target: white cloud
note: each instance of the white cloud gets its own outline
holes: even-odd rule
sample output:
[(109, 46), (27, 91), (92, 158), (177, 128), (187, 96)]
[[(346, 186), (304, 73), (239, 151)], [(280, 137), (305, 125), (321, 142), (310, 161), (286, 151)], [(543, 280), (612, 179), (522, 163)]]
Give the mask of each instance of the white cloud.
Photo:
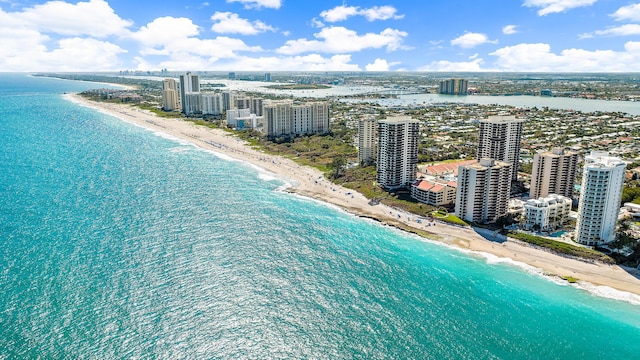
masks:
[[(190, 19), (184, 18), (163, 17), (156, 19), (145, 26), (141, 27), (139, 31), (133, 34), (133, 38), (139, 41), (141, 47), (140, 56), (164, 56), (165, 60), (159, 61), (158, 66), (174, 70), (207, 69), (221, 59), (232, 59), (238, 57), (238, 52), (257, 52), (263, 50), (258, 46), (249, 46), (239, 39), (221, 36), (211, 39), (202, 39), (197, 37), (199, 29)], [(137, 57), (138, 69), (143, 70), (151, 70), (142, 66), (150, 66), (143, 58)]]
[(241, 18), (237, 14), (229, 12), (217, 12), (212, 15), (211, 19), (214, 23), (211, 28), (212, 31), (219, 33), (225, 33), (229, 34), (234, 33), (245, 35), (253, 35), (268, 31), (274, 31), (276, 29), (258, 20), (251, 22), (249, 20)]
[(118, 68), (120, 64), (118, 57), (119, 54), (127, 51), (114, 44), (94, 39), (81, 38), (77, 38), (64, 39), (59, 41), (59, 47), (48, 54), (45, 58), (50, 68), (56, 71), (83, 71), (90, 70), (94, 71), (111, 70)]
[(543, 16), (554, 13), (566, 12), (568, 10), (579, 7), (583, 7), (590, 6), (598, 0), (524, 0), (523, 6), (529, 7), (533, 7), (542, 8), (536, 13), (540, 16)]
[(280, 0), (227, 0), (228, 3), (237, 2), (242, 3), (246, 9), (259, 9), (263, 7), (266, 8), (280, 9), (282, 1)]
[(640, 4), (633, 4), (621, 7), (617, 11), (610, 15), (617, 21), (629, 21), (640, 22)]
[(322, 29), (318, 33), (314, 34), (316, 40), (300, 39), (287, 41), (284, 45), (277, 49), (277, 53), (293, 55), (308, 52), (339, 53), (345, 53), (359, 51), (370, 48), (376, 49), (385, 47), (389, 51), (393, 51), (402, 48), (402, 42), (407, 33), (402, 31), (388, 28), (378, 34), (374, 33), (367, 33), (363, 35), (358, 35), (355, 31), (341, 27), (327, 27)]
[(337, 22), (346, 20), (350, 17), (355, 16), (359, 14), (359, 8), (354, 6), (341, 5), (329, 10), (325, 10), (320, 13), (320, 15), (325, 21), (330, 22)]
[(518, 32), (516, 28), (518, 27), (515, 25), (507, 25), (502, 28), (502, 33), (506, 35), (509, 35), (514, 34)]
[(381, 6), (374, 6), (370, 8), (361, 8), (357, 6), (353, 6), (339, 5), (332, 9), (326, 10), (321, 12), (320, 15), (326, 22), (336, 22), (343, 21), (354, 16), (363, 16), (370, 22), (377, 20), (400, 19), (404, 17), (404, 15), (397, 15), (397, 11), (394, 7), (389, 5)]
[(551, 52), (550, 45), (543, 43), (526, 43), (505, 47), (497, 50), (489, 55), (497, 57), (496, 64), (498, 69), (504, 71), (564, 72), (635, 72), (640, 71), (640, 42), (626, 42), (624, 51), (602, 50), (591, 51), (580, 49), (566, 49), (558, 54)]
[(79, 2), (75, 5), (60, 1), (51, 1), (25, 9), (21, 12), (11, 13), (14, 17), (24, 22), (25, 25), (31, 26), (39, 31), (47, 33), (55, 33), (63, 35), (77, 36), (86, 35), (101, 38), (113, 35), (123, 35), (128, 32), (127, 28), (133, 23), (120, 18), (105, 0), (91, 0), (87, 2)]
[(483, 59), (478, 58), (474, 60), (467, 62), (455, 62), (444, 60), (434, 61), (429, 64), (418, 69), (418, 71), (440, 71), (455, 72), (459, 71), (468, 72), (473, 72), (488, 71), (480, 66), (483, 62)]
[[(43, 26), (33, 22), (38, 20), (37, 14), (42, 10), (25, 9), (30, 12), (31, 20), (25, 21), (24, 12), (5, 12), (0, 8), (0, 47), (2, 54), (0, 58), (0, 68), (4, 71), (85, 71), (116, 70), (121, 64), (117, 56), (126, 51), (117, 45), (110, 42), (87, 38), (74, 37), (58, 39), (52, 39), (49, 34), (43, 34), (40, 30), (45, 28), (51, 31), (58, 20), (49, 19), (45, 20)], [(71, 27), (57, 29), (66, 34), (77, 32)], [(89, 31), (94, 31), (99, 28), (101, 24), (97, 24)], [(57, 18), (58, 14), (52, 13), (52, 18)], [(51, 36), (56, 33), (50, 32)]]
[(473, 54), (474, 55), (468, 57), (469, 60), (473, 60), (479, 57), (479, 55), (480, 54), (477, 53)]
[(389, 63), (386, 59), (376, 58), (373, 63), (368, 64), (365, 66), (365, 70), (368, 71), (389, 71), (391, 66), (394, 66), (400, 64), (399, 62), (393, 62)]
[(627, 24), (619, 26), (606, 28), (608, 29), (594, 31), (593, 33), (588, 33), (582, 34), (578, 37), (582, 39), (587, 38), (591, 38), (595, 36), (621, 36), (640, 35), (640, 25), (636, 24)]
[(325, 24), (321, 21), (314, 17), (314, 18), (311, 19), (310, 25), (313, 27), (317, 28), (321, 28), (325, 26)]
[(226, 62), (222, 61), (211, 65), (206, 69), (214, 70), (225, 71), (231, 68), (241, 71), (273, 71), (273, 69), (285, 69), (295, 71), (361, 71), (360, 67), (356, 64), (351, 63), (351, 55), (348, 54), (334, 55), (330, 57), (324, 57), (318, 54), (310, 54), (302, 56), (282, 57), (277, 56), (259, 57), (251, 57), (241, 56)]
[(199, 31), (198, 26), (193, 23), (189, 18), (176, 18), (167, 16), (154, 19), (153, 21), (142, 27), (136, 32), (132, 34), (133, 38), (139, 41), (145, 46), (149, 48), (165, 45), (176, 42), (182, 39), (198, 35)]
[(467, 32), (461, 36), (452, 40), (451, 40), (450, 44), (454, 46), (459, 46), (463, 48), (472, 48), (485, 43), (497, 43), (497, 40), (489, 40), (485, 34)]

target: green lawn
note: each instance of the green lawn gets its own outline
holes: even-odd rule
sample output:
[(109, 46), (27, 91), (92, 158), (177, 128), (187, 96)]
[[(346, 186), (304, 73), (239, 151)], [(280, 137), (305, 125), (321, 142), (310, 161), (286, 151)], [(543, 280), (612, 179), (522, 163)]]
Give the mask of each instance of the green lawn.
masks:
[(438, 219), (439, 220), (457, 225), (465, 226), (469, 226), (469, 224), (464, 221), (453, 214), (447, 214), (446, 216), (442, 216), (440, 212), (434, 212), (433, 214), (434, 218)]
[(614, 264), (616, 260), (604, 254), (591, 249), (549, 239), (529, 234), (511, 231), (506, 235), (513, 238), (532, 244), (549, 249), (559, 254), (569, 255), (579, 257), (585, 259), (598, 261), (609, 264)]

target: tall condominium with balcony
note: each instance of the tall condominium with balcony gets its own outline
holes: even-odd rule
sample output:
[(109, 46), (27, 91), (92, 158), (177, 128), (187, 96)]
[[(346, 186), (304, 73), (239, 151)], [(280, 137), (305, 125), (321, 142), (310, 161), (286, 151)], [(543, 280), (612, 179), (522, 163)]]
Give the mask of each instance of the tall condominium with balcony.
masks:
[(378, 148), (377, 171), (377, 181), (380, 186), (387, 189), (394, 189), (407, 186), (414, 182), (416, 177), (418, 156), (419, 120), (414, 120), (407, 116), (397, 116), (378, 121)]
[(468, 81), (464, 79), (449, 79), (445, 80), (441, 80), (439, 86), (439, 94), (462, 95), (466, 95), (468, 92)]
[(581, 193), (579, 202), (578, 217), (575, 234), (575, 241), (584, 245), (593, 246), (604, 244), (615, 240), (615, 229), (619, 212), (626, 165), (620, 158), (610, 156), (607, 152), (592, 151), (585, 159), (582, 181)]
[(360, 164), (372, 164), (376, 161), (377, 155), (376, 147), (377, 143), (377, 130), (378, 124), (376, 119), (360, 119), (358, 125), (358, 159)]
[(267, 137), (277, 137), (282, 136), (289, 137), (306, 134), (323, 134), (329, 132), (329, 106), (327, 102), (312, 102), (300, 104), (295, 104), (290, 100), (284, 100), (280, 101), (265, 101), (263, 104), (264, 130)]
[(168, 78), (163, 80), (163, 84), (162, 97), (163, 101), (162, 106), (165, 111), (171, 111), (180, 110), (181, 108), (180, 94), (177, 82), (173, 79)]
[(200, 93), (200, 88), (199, 79), (198, 75), (194, 75), (189, 72), (179, 76), (180, 88), (180, 97), (182, 104), (182, 109), (183, 113), (188, 114), (186, 106), (187, 105), (185, 100), (188, 94), (196, 93)]
[(554, 148), (553, 150), (542, 153), (535, 154), (533, 160), (532, 176), (530, 190), (530, 199), (536, 199), (547, 196), (551, 194), (556, 194), (571, 198), (573, 194), (578, 158), (578, 154), (573, 152), (566, 152), (561, 148)]
[(487, 119), (480, 119), (480, 126), (479, 141), (477, 153), (477, 159), (488, 158), (512, 164), (511, 171), (511, 177), (512, 181), (517, 180), (517, 169), (519, 164), (520, 154), (520, 145), (522, 136), (524, 119), (516, 119), (515, 116), (491, 116)]
[(455, 206), (455, 215), (464, 220), (479, 223), (487, 223), (494, 222), (501, 217), (507, 215), (510, 195), (511, 177), (512, 164), (504, 162), (499, 162), (492, 159), (482, 158), (477, 164), (459, 166)]

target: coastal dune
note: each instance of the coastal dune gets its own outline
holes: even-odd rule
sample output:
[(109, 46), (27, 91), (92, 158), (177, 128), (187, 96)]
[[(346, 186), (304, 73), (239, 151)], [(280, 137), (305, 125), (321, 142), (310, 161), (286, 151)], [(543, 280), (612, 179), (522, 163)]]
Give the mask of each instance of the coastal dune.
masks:
[(246, 143), (220, 129), (213, 129), (180, 119), (161, 118), (148, 111), (124, 104), (93, 102), (75, 94), (66, 94), (65, 97), (72, 102), (89, 107), (152, 131), (166, 134), (204, 149), (216, 152), (251, 164), (271, 173), (290, 184), (286, 191), (335, 205), (354, 215), (374, 219), (384, 224), (424, 235), (429, 239), (481, 256), (492, 262), (506, 262), (539, 269), (540, 274), (556, 278), (567, 276), (579, 279), (578, 284), (573, 284), (600, 296), (612, 297), (640, 305), (640, 272), (634, 269), (625, 269), (621, 267), (582, 261), (561, 256), (511, 240), (500, 243), (488, 240), (470, 228), (464, 228), (440, 222), (417, 222), (417, 216), (394, 209), (382, 204), (372, 206), (364, 196), (352, 190), (336, 185), (324, 178), (323, 174), (316, 169), (302, 166), (289, 159), (264, 153), (251, 147)]

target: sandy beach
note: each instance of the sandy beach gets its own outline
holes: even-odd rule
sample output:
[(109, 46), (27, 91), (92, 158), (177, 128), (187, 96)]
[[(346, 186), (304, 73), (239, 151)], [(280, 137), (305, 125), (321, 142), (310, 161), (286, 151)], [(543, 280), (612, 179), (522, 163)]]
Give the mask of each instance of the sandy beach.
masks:
[(358, 193), (334, 184), (329, 181), (316, 169), (299, 165), (289, 159), (266, 154), (252, 148), (242, 141), (219, 129), (212, 129), (179, 119), (160, 118), (150, 112), (124, 104), (100, 103), (87, 100), (78, 95), (66, 94), (67, 99), (76, 103), (96, 109), (155, 132), (162, 132), (205, 149), (212, 150), (236, 159), (250, 163), (272, 173), (291, 184), (287, 191), (335, 205), (354, 215), (375, 219), (382, 223), (411, 231), (418, 231), (429, 234), (429, 239), (462, 249), (493, 262), (507, 262), (550, 277), (570, 276), (579, 279), (578, 284), (571, 285), (580, 287), (597, 295), (620, 299), (640, 305), (640, 271), (596, 263), (591, 263), (567, 258), (511, 240), (501, 243), (487, 240), (471, 228), (463, 228), (439, 222), (429, 223), (425, 221), (418, 223), (416, 216), (393, 209), (382, 204), (371, 206), (366, 198)]

